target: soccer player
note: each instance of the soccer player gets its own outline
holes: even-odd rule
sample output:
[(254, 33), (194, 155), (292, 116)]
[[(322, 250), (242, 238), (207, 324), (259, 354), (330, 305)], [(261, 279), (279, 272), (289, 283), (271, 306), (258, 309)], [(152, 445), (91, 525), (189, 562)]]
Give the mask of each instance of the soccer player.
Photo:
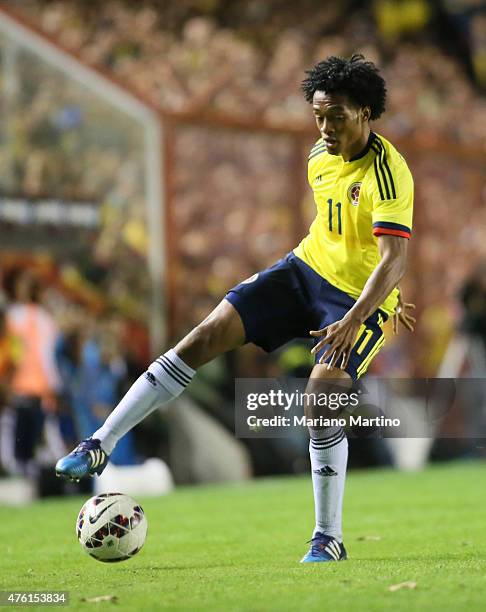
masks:
[[(113, 449), (122, 436), (154, 410), (182, 393), (199, 367), (221, 354), (250, 341), (270, 352), (294, 338), (313, 336), (315, 360), (308, 387), (328, 381), (349, 386), (364, 373), (384, 343), (383, 324), (390, 316), (412, 330), (414, 321), (408, 310), (414, 306), (402, 303), (397, 286), (406, 270), (407, 248), (412, 226), (413, 180), (405, 160), (387, 140), (370, 130), (370, 121), (379, 118), (385, 109), (386, 86), (376, 67), (359, 54), (348, 59), (329, 57), (308, 71), (302, 87), (306, 99), (311, 105), (320, 135), (309, 154), (308, 177), (317, 208), (317, 215), (307, 235), (295, 249), (274, 265), (231, 289), (212, 313), (174, 347), (156, 359), (133, 385), (100, 429), (56, 464), (58, 476), (75, 479), (102, 472)], [(347, 440), (342, 427), (310, 428), (310, 452), (316, 519), (310, 547), (302, 562), (325, 562), (346, 559), (346, 552), (342, 540), (342, 506), (348, 450)]]

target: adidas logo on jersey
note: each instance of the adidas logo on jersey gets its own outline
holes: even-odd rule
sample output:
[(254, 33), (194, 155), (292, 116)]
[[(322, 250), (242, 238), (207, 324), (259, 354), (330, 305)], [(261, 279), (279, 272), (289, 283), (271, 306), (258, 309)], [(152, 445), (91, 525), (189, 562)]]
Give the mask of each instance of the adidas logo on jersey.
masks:
[(313, 473), (323, 476), (337, 476), (337, 471), (336, 473), (333, 469), (326, 465), (326, 466), (316, 470), (313, 470)]

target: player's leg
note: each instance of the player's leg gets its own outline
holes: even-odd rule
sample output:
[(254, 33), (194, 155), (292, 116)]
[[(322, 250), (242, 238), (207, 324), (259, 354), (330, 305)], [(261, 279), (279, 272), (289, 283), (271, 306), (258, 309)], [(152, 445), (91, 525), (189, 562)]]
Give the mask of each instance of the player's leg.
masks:
[(180, 395), (191, 381), (197, 368), (207, 363), (219, 355), (243, 344), (245, 340), (245, 333), (241, 319), (237, 311), (227, 300), (223, 300), (212, 312), (212, 313), (173, 348), (157, 358), (132, 386), (101, 428), (94, 433), (92, 437), (100, 440), (101, 446), (109, 455), (119, 439), (154, 410)]
[(180, 395), (191, 381), (197, 368), (210, 361), (218, 355), (242, 345), (245, 341), (245, 330), (240, 316), (234, 306), (224, 298), (211, 314), (172, 349), (157, 358), (134, 383), (101, 427), (91, 437), (84, 441), (71, 453), (57, 462), (56, 469), (57, 475), (75, 480), (96, 473), (100, 474), (107, 464), (108, 456), (113, 450), (118, 440), (153, 411)]
[(101, 428), (90, 438), (82, 442), (72, 453), (58, 461), (55, 469), (60, 476), (75, 479), (101, 472), (107, 464), (107, 457), (121, 437), (155, 409), (179, 395), (191, 381), (197, 368), (222, 353), (248, 342), (252, 342), (267, 351), (271, 351), (295, 337), (305, 336), (310, 324), (307, 298), (295, 269), (294, 254), (289, 254), (273, 266), (253, 276), (230, 290), (223, 301), (207, 318), (172, 349), (154, 361), (147, 370), (132, 386)]
[[(315, 525), (311, 541), (311, 547), (301, 562), (338, 561), (346, 558), (346, 552), (342, 543), (342, 511), (348, 452), (348, 443), (343, 429), (339, 424), (327, 427), (309, 427), (310, 439), (309, 449), (315, 509)], [(352, 377), (346, 372), (336, 368), (328, 370), (326, 364), (314, 365), (306, 390), (309, 398), (328, 396), (337, 392), (345, 392), (352, 387)], [(307, 419), (338, 419), (340, 411), (312, 403), (305, 406)]]
[[(342, 509), (348, 450), (347, 440), (343, 428), (338, 425), (334, 427), (310, 428), (310, 454), (315, 504), (316, 520), (311, 549), (302, 561), (331, 561), (345, 558), (345, 552), (342, 543)], [(345, 371), (335, 368), (328, 370), (326, 364), (319, 365), (319, 360), (328, 347), (324, 346), (315, 356), (317, 365), (313, 369), (306, 391), (311, 398), (313, 393), (336, 392), (336, 386), (350, 388), (353, 382), (365, 373), (370, 363), (384, 344), (382, 326), (387, 317), (382, 311), (378, 310), (363, 323), (359, 332)], [(343, 318), (356, 303), (353, 298), (317, 275), (305, 262), (296, 257), (295, 263), (303, 277), (312, 310), (317, 319), (319, 330)], [(338, 418), (338, 411), (324, 412), (323, 407), (318, 406), (318, 411), (307, 405), (306, 413), (308, 417)], [(316, 276), (320, 279), (316, 286), (315, 280)]]
[[(325, 428), (310, 428), (310, 453), (316, 520), (311, 547), (303, 562), (328, 561), (344, 559), (346, 555), (342, 541), (342, 510), (348, 451), (347, 439), (343, 430), (340, 426)], [(381, 313), (377, 311), (365, 321), (355, 343), (345, 372), (335, 368), (329, 371), (325, 364), (315, 366), (310, 379), (308, 389), (314, 393), (335, 392), (337, 387), (351, 388), (352, 383), (365, 373), (371, 362), (384, 344), (382, 326), (384, 319)], [(309, 417), (323, 415), (327, 419), (330, 413), (319, 410), (308, 410)], [(315, 356), (318, 361), (326, 346)], [(345, 313), (340, 312), (338, 316), (334, 316), (335, 321)], [(329, 312), (333, 305), (329, 300)], [(337, 410), (333, 416), (338, 417)]]

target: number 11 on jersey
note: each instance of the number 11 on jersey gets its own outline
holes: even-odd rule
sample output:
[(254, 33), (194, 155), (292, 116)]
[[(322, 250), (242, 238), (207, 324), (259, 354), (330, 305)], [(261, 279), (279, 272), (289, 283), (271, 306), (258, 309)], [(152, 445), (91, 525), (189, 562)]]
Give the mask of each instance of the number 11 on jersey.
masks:
[[(341, 209), (342, 205), (341, 202), (337, 202), (334, 206), (337, 210), (337, 230), (338, 234), (342, 235), (342, 228)], [(328, 198), (329, 212), (329, 231), (332, 232), (333, 230), (333, 200)]]

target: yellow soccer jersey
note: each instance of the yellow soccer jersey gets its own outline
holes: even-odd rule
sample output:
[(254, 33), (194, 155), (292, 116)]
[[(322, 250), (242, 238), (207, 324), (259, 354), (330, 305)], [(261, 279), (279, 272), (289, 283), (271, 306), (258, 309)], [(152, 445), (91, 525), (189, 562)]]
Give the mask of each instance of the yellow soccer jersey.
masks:
[[(308, 169), (308, 179), (313, 192), (318, 213), (310, 228), (309, 233), (293, 251), (299, 257), (330, 283), (356, 299), (360, 296), (366, 282), (380, 260), (377, 236), (387, 234), (410, 239), (412, 224), (413, 202), (413, 179), (405, 160), (387, 140), (372, 132), (366, 148), (358, 157), (346, 162), (341, 156), (328, 154), (321, 138), (314, 146), (309, 156)], [(396, 288), (380, 307), (389, 315), (393, 314), (397, 301), (398, 292)]]

